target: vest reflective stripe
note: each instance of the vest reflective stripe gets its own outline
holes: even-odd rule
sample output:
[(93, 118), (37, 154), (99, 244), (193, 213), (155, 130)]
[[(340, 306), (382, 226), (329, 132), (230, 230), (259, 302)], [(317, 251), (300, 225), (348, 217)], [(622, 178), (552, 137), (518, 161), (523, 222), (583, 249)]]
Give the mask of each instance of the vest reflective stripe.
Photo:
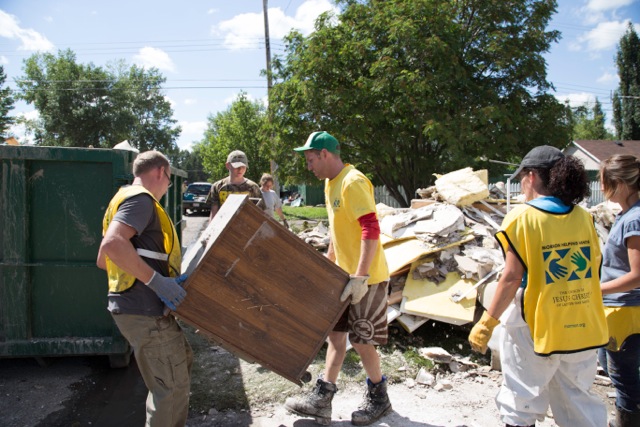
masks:
[(169, 255), (165, 253), (162, 253), (148, 250), (140, 248), (137, 248), (136, 251), (141, 257), (144, 257), (158, 260), (163, 261), (167, 261), (169, 257)]
[[(167, 257), (170, 277), (176, 277), (180, 275), (181, 255), (181, 248), (176, 230), (171, 220), (165, 210), (150, 192), (140, 185), (123, 186), (111, 200), (103, 218), (103, 235), (105, 234), (120, 205), (126, 200), (134, 196), (145, 193), (149, 195), (153, 200), (160, 223), (164, 239), (165, 256)], [(135, 277), (127, 273), (116, 265), (106, 256), (106, 263), (109, 285), (109, 292), (122, 292), (130, 288), (135, 281)], [(151, 251), (147, 251), (151, 253), (158, 253)]]

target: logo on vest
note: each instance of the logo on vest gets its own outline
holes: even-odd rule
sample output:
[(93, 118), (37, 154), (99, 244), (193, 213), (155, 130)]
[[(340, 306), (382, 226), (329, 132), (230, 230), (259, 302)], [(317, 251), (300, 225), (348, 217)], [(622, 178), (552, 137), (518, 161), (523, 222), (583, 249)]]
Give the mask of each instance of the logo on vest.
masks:
[(333, 202), (333, 207), (335, 208), (339, 208), (341, 203), (340, 204), (340, 199), (335, 199)]
[(553, 283), (560, 281), (571, 281), (587, 279), (592, 277), (590, 246), (581, 246), (577, 247), (572, 247), (547, 251), (543, 251), (543, 257), (545, 264), (545, 277), (547, 285)]

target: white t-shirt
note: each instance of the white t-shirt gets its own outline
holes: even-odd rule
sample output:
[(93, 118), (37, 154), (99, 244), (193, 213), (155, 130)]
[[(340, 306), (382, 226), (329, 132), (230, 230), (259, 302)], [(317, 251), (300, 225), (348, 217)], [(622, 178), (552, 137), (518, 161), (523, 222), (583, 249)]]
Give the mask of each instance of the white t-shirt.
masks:
[(277, 194), (272, 190), (267, 191), (261, 190), (263, 199), (266, 206), (264, 210), (266, 214), (272, 217), (274, 216), (276, 208), (281, 208), (282, 204)]

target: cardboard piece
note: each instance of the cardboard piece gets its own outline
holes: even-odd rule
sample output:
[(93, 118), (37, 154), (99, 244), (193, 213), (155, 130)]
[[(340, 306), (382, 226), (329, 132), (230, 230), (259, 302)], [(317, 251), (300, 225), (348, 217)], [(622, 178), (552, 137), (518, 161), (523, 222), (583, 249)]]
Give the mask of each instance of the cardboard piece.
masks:
[(444, 242), (440, 245), (433, 245), (417, 239), (412, 239), (397, 241), (393, 241), (383, 245), (390, 275), (393, 275), (398, 272), (411, 263), (430, 254), (445, 250), (449, 248), (461, 245), (474, 239), (473, 233), (462, 236), (461, 240), (453, 242)]
[(448, 273), (444, 282), (437, 284), (426, 279), (413, 279), (413, 271), (420, 263), (416, 262), (412, 264), (412, 269), (408, 275), (403, 294), (403, 299), (400, 312), (429, 318), (457, 325), (461, 325), (472, 322), (475, 309), (476, 291), (471, 292), (466, 298), (457, 303), (451, 302), (450, 295), (457, 291), (465, 292), (471, 288), (475, 282), (461, 278), (459, 273), (454, 272)]
[(300, 239), (274, 219), (268, 217), (244, 195), (230, 195), (214, 218), (196, 242), (186, 251), (183, 262), (183, 273), (190, 274), (185, 284), (187, 296), (176, 312), (177, 317), (195, 327), (229, 351), (246, 360), (256, 362), (298, 385), (312, 378), (306, 370), (322, 346), (326, 337), (350, 302), (340, 302), (340, 296), (348, 279), (348, 274)]

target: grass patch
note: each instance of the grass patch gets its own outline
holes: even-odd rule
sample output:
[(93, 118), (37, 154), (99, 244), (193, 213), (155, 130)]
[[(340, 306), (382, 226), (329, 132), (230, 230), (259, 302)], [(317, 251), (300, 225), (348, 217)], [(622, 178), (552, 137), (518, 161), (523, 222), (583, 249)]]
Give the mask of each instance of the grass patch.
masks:
[(327, 211), (325, 207), (303, 206), (299, 207), (283, 206), (282, 208), (286, 218), (288, 219), (307, 220), (313, 220), (317, 221), (324, 220), (328, 220)]

